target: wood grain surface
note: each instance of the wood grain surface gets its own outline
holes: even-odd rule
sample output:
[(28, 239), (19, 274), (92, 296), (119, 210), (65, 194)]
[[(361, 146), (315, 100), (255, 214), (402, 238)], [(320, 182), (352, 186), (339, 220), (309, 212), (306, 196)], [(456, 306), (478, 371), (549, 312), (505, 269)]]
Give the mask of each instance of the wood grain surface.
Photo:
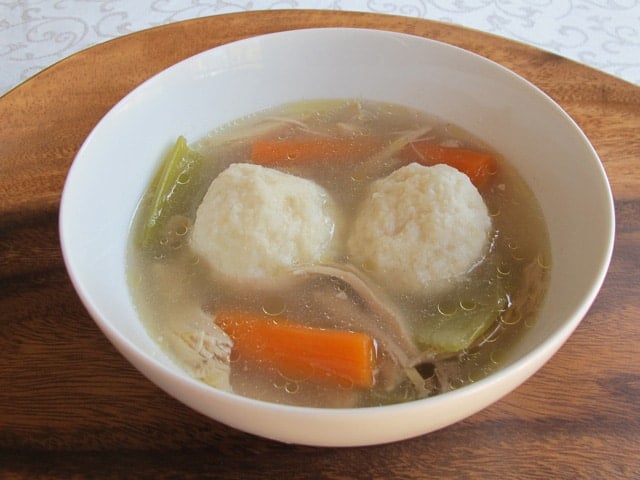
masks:
[[(456, 478), (640, 478), (640, 249), (640, 88), (535, 48), (463, 28), (416, 19), (360, 13), (308, 11), (297, 10), (244, 13), (185, 21), (126, 36), (78, 53), (37, 75), (0, 98), (0, 479), (87, 478), (323, 478), (327, 479)], [(575, 334), (542, 370), (512, 394), (471, 418), (432, 434), (393, 444), (364, 448), (322, 449), (285, 445), (244, 434), (199, 415), (163, 393), (126, 362), (99, 331), (79, 301), (65, 271), (59, 247), (57, 217), (61, 190), (72, 159), (88, 133), (113, 104), (151, 75), (188, 56), (229, 41), (273, 31), (326, 26), (345, 26), (384, 29), (419, 35), (455, 44), (501, 63), (540, 87), (564, 108), (586, 133), (603, 161), (614, 191), (617, 220), (616, 244), (609, 274), (597, 299)]]

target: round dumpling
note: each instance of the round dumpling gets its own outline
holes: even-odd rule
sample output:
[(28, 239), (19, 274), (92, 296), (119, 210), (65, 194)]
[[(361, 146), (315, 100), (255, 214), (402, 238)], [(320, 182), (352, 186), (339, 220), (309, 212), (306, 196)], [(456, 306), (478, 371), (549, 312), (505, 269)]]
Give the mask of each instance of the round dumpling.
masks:
[(191, 246), (215, 271), (237, 280), (258, 279), (276, 275), (297, 265), (316, 262), (324, 256), (330, 246), (335, 226), (332, 203), (328, 193), (319, 185), (309, 180), (257, 165), (239, 163), (231, 165), (213, 180), (197, 211), (191, 239)]
[(447, 165), (423, 166), (414, 162), (395, 171), (388, 176), (373, 183), (364, 202), (360, 207), (348, 240), (347, 249), (354, 263), (370, 274), (379, 282), (394, 290), (410, 293), (430, 293), (443, 288), (447, 283), (469, 271), (483, 256), (488, 245), (491, 222), (487, 208), (481, 196), (466, 175)]

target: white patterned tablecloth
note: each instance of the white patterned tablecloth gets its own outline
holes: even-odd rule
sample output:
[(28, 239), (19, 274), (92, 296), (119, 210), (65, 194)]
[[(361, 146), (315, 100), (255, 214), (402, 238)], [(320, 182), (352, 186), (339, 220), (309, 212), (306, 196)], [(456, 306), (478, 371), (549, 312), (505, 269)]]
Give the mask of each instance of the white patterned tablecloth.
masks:
[(409, 16), (453, 23), (499, 35), (538, 47), (591, 66), (636, 84), (640, 85), (640, 0), (398, 0), (256, 0), (250, 1), (233, 0), (0, 0), (0, 95), (52, 64), (78, 51), (119, 36), (155, 26), (187, 19), (218, 14), (267, 9), (318, 9), (359, 11)]

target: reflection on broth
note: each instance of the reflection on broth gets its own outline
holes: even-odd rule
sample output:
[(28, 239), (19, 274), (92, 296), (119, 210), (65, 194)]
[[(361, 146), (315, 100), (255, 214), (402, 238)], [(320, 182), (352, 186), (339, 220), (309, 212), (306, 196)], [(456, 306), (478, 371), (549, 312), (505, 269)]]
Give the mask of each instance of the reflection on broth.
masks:
[(215, 387), (265, 401), (321, 407), (360, 407), (404, 402), (435, 395), (472, 383), (501, 367), (511, 347), (534, 320), (546, 289), (551, 258), (546, 226), (539, 207), (530, 190), (507, 160), (459, 127), (406, 107), (362, 100), (323, 100), (289, 104), (234, 121), (190, 145), (180, 136), (142, 199), (132, 228), (128, 264), (131, 293), (147, 329), (177, 363), (195, 377)]

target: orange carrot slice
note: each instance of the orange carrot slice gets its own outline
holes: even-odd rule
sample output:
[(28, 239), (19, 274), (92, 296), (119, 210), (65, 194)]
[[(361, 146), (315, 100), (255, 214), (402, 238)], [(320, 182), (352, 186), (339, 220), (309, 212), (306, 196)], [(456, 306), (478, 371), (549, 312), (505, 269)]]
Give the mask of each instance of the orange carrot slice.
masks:
[(476, 151), (462, 148), (441, 146), (427, 141), (417, 141), (406, 146), (402, 152), (404, 157), (421, 164), (429, 166), (443, 163), (455, 168), (468, 176), (473, 184), (478, 188), (485, 186), (493, 175), (497, 172), (497, 162), (495, 157), (489, 153)]
[(251, 161), (256, 164), (267, 166), (290, 165), (304, 163), (315, 160), (338, 159), (346, 159), (372, 154), (380, 145), (370, 140), (357, 140), (322, 138), (303, 140), (257, 140), (251, 147)]
[(275, 319), (237, 311), (224, 311), (216, 313), (215, 321), (234, 342), (232, 353), (240, 358), (252, 362), (264, 362), (278, 370), (285, 377), (295, 379), (303, 379), (343, 386), (350, 385), (363, 388), (372, 387), (374, 380), (374, 367), (375, 347), (372, 338), (363, 333), (307, 327), (284, 319)]

